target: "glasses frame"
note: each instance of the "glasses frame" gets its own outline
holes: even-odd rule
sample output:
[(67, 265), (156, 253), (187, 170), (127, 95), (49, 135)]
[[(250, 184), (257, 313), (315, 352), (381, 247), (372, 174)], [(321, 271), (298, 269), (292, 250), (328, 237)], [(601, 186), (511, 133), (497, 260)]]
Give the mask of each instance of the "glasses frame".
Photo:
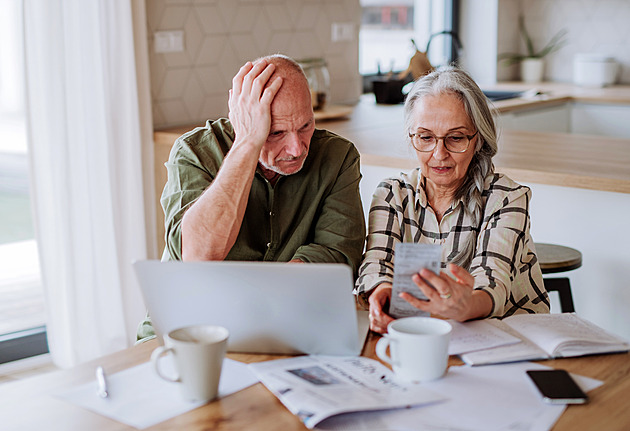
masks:
[(409, 133), (409, 137), (412, 145), (416, 151), (427, 153), (434, 152), (438, 145), (440, 140), (442, 140), (444, 147), (448, 152), (452, 153), (456, 153), (460, 154), (465, 152), (468, 150), (471, 140), (479, 133), (478, 129), (474, 134), (470, 135), (463, 134), (468, 140), (467, 146), (464, 150), (460, 151), (455, 151), (451, 150), (447, 147), (444, 139), (450, 135), (442, 136), (438, 136), (432, 135), (436, 138), (436, 142), (433, 148), (429, 150), (422, 150), (417, 148), (414, 144), (414, 137), (419, 135), (416, 133)]

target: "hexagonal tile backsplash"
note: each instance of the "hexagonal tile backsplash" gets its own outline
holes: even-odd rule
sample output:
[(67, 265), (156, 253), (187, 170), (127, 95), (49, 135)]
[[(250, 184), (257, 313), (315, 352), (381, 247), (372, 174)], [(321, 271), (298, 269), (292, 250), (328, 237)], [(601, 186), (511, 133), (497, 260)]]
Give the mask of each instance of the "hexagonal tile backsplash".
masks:
[[(361, 78), (358, 72), (358, 34), (360, 18), (360, 0), (151, 0), (146, 2), (154, 125), (156, 129), (176, 125), (203, 124), (205, 120), (227, 116), (227, 99), (232, 77), (246, 61), (271, 53), (283, 53), (294, 58), (323, 57), (328, 63), (331, 79), (331, 102), (357, 102), (361, 89)], [(155, 54), (153, 48), (153, 33), (166, 30), (183, 30), (185, 52)], [(331, 26), (333, 22), (353, 22), (355, 29), (354, 41), (331, 42)]]

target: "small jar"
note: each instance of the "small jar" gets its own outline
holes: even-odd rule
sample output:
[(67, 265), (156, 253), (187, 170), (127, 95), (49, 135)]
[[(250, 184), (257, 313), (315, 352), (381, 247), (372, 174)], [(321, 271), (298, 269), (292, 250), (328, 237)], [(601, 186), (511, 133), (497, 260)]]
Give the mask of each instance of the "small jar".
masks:
[(329, 98), (330, 84), (330, 78), (326, 62), (321, 58), (315, 58), (311, 59), (297, 60), (304, 71), (307, 78), (310, 89), (311, 95), (312, 106), (314, 110), (323, 110)]

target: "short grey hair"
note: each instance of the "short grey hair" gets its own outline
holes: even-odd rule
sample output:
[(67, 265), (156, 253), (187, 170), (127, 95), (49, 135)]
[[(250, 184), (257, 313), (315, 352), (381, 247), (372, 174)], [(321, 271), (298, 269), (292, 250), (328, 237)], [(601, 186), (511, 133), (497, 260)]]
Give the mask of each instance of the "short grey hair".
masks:
[[(486, 97), (470, 75), (461, 69), (453, 66), (447, 66), (434, 71), (416, 81), (406, 98), (404, 109), (406, 136), (412, 132), (414, 118), (413, 114), (416, 103), (423, 97), (445, 94), (452, 94), (456, 96), (462, 101), (467, 114), (478, 132), (478, 137), (475, 152), (467, 171), (467, 176), (463, 183), (456, 192), (454, 200), (462, 199), (464, 204), (464, 210), (472, 219), (474, 228), (477, 232), (482, 222), (485, 205), (482, 196), (485, 178), (495, 172), (492, 158), (497, 152), (497, 131), (494, 118)], [(447, 257), (448, 261), (468, 269), (474, 256), (477, 235), (471, 235), (469, 240), (462, 249)]]

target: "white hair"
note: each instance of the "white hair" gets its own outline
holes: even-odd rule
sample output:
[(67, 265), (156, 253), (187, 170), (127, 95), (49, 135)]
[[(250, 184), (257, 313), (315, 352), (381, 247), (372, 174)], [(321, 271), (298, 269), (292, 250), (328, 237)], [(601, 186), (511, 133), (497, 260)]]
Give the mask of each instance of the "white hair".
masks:
[(476, 234), (470, 235), (469, 239), (463, 246), (461, 250), (455, 250), (446, 260), (468, 269), (474, 256), (477, 236), (484, 212), (484, 201), (482, 195), (485, 179), (489, 175), (494, 173), (492, 158), (497, 152), (497, 134), (495, 121), (484, 94), (471, 77), (464, 71), (456, 67), (448, 66), (434, 71), (415, 82), (405, 101), (405, 124), (407, 137), (411, 129), (413, 121), (412, 116), (416, 102), (423, 97), (444, 94), (454, 94), (463, 102), (466, 112), (478, 132), (478, 137), (474, 155), (468, 168), (465, 180), (455, 193), (454, 200), (462, 199), (464, 204), (464, 210), (471, 218)]

